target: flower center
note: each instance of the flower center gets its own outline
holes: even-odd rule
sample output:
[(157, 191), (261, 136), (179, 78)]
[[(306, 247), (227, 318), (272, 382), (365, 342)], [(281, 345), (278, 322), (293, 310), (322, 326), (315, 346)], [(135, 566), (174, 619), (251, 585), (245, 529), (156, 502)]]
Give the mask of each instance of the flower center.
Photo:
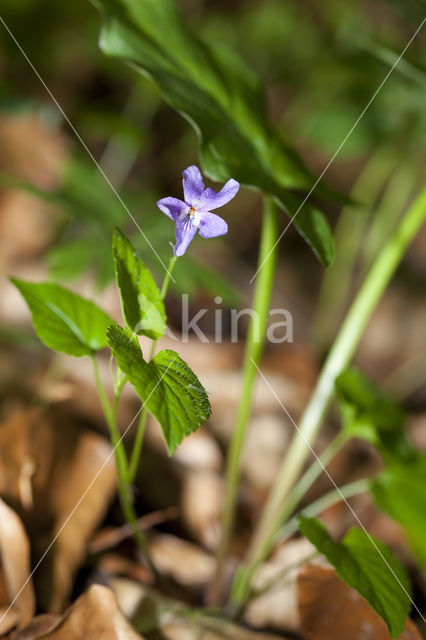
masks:
[(189, 216), (192, 218), (196, 212), (197, 210), (197, 208), (193, 206), (191, 206), (189, 212)]

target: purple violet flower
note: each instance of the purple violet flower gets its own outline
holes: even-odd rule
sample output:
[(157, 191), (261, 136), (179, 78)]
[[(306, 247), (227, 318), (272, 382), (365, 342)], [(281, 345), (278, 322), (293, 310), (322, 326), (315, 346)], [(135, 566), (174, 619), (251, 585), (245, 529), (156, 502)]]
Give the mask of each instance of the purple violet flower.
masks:
[(173, 220), (176, 224), (175, 231), (177, 241), (174, 250), (174, 255), (179, 257), (183, 255), (198, 230), (201, 237), (210, 238), (226, 234), (228, 230), (228, 224), (221, 218), (210, 210), (223, 206), (235, 196), (239, 189), (239, 183), (233, 179), (229, 180), (218, 193), (210, 188), (206, 189), (200, 172), (197, 166), (193, 165), (183, 171), (183, 181), (184, 201), (171, 197), (163, 198), (156, 203), (160, 210)]

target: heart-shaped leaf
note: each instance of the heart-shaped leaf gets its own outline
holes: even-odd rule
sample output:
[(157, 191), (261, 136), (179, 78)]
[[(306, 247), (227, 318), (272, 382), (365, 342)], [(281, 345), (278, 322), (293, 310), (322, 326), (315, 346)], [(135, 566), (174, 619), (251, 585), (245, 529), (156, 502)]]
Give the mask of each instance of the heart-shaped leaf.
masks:
[(186, 435), (191, 433), (207, 420), (211, 413), (211, 407), (205, 390), (194, 373), (175, 351), (169, 350), (160, 351), (149, 363), (144, 360), (137, 338), (130, 330), (112, 324), (108, 329), (108, 340), (114, 357), (120, 369), (124, 372), (149, 411), (160, 423), (169, 454), (171, 454)]
[(97, 350), (108, 346), (106, 331), (112, 320), (105, 312), (92, 302), (57, 284), (51, 283), (33, 283), (13, 278), (10, 281), (16, 286), (26, 301), (30, 309), (36, 334), (45, 345), (54, 350), (78, 357), (92, 354)]

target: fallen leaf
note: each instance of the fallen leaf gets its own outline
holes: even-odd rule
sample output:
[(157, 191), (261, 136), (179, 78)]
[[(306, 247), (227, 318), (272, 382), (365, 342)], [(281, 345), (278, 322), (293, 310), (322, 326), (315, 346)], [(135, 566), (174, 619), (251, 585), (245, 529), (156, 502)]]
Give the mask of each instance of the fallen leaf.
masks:
[(150, 538), (150, 549), (152, 558), (155, 565), (161, 573), (172, 576), (177, 583), (186, 586), (194, 586), (206, 584), (212, 577), (215, 570), (216, 562), (214, 556), (204, 551), (199, 547), (189, 542), (175, 536), (163, 534), (156, 534)]
[(53, 439), (50, 431), (51, 427), (45, 414), (37, 408), (15, 412), (10, 418), (0, 426), (0, 494), (17, 503), (21, 503), (24, 509), (32, 508), (34, 491), (40, 490), (47, 484), (53, 453)]
[[(73, 585), (73, 578), (87, 552), (88, 540), (103, 517), (116, 490), (116, 479), (115, 464), (110, 443), (101, 436), (89, 431), (81, 431), (80, 425), (59, 407), (53, 407), (47, 411), (39, 409), (28, 409), (15, 413), (0, 428), (0, 494), (15, 504), (22, 504), (22, 516), (32, 540), (35, 560), (42, 556), (51, 539), (56, 538), (51, 557), (52, 567), (44, 562), (37, 574), (38, 579), (43, 585), (43, 593), (39, 593), (39, 598), (43, 606), (51, 612), (58, 613), (62, 611)], [(53, 597), (49, 594), (49, 583)]]
[[(333, 568), (314, 564), (306, 564), (300, 570), (298, 580), (298, 605), (300, 620), (300, 633), (307, 640), (339, 640), (343, 638), (347, 640), (392, 640), (384, 622), (360, 595), (344, 583), (336, 574)], [(421, 640), (421, 635), (413, 623), (408, 619), (405, 628), (398, 640)]]
[(56, 520), (53, 536), (58, 536), (55, 543), (55, 554), (53, 564), (53, 595), (50, 607), (51, 612), (56, 613), (60, 611), (72, 588), (73, 577), (86, 553), (88, 542), (92, 533), (105, 514), (109, 502), (116, 490), (116, 471), (111, 446), (104, 438), (92, 433), (84, 433), (80, 437), (74, 454), (65, 465), (58, 469), (53, 483), (51, 499), (52, 509), (56, 516)]
[(48, 616), (40, 616), (34, 619), (27, 628), (22, 631), (15, 632), (11, 635), (10, 640), (36, 640), (40, 639), (53, 640), (86, 640), (90, 639), (103, 640), (144, 640), (141, 636), (133, 629), (120, 610), (113, 592), (109, 588), (99, 585), (92, 585), (65, 613), (62, 617)]
[(35, 610), (35, 599), (32, 581), (30, 575), (30, 544), (22, 522), (17, 515), (4, 501), (0, 499), (0, 552), (2, 567), (3, 597), (6, 593), (8, 597), (7, 602), (2, 602), (3, 607), (0, 611), (0, 634), (5, 633), (15, 626), (22, 628), (26, 626), (33, 617)]
[(224, 485), (223, 478), (213, 471), (193, 470), (187, 470), (183, 480), (183, 486), (181, 500), (182, 519), (188, 529), (195, 539), (208, 549), (215, 549), (220, 537), (220, 525), (223, 501)]

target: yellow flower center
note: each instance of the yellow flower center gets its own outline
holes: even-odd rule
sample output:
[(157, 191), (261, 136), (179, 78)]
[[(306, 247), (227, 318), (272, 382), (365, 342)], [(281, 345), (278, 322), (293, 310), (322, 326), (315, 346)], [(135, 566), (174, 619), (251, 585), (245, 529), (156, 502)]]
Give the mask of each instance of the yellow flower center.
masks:
[(193, 206), (191, 206), (189, 212), (189, 216), (192, 218), (197, 210), (198, 209)]

